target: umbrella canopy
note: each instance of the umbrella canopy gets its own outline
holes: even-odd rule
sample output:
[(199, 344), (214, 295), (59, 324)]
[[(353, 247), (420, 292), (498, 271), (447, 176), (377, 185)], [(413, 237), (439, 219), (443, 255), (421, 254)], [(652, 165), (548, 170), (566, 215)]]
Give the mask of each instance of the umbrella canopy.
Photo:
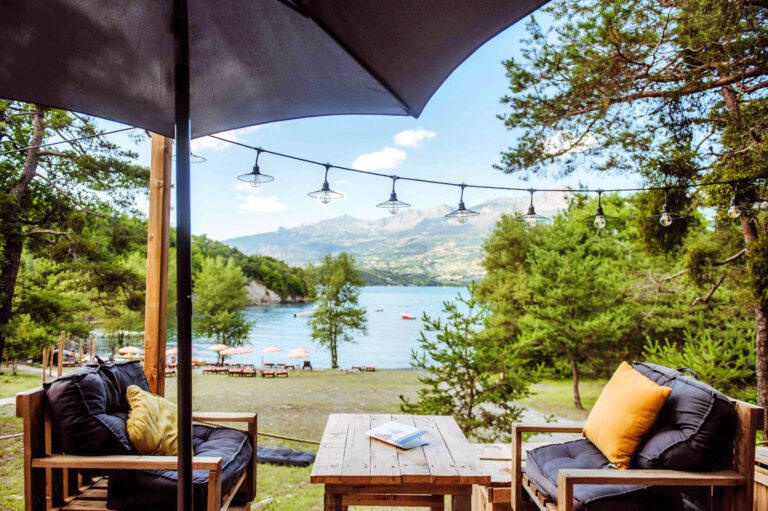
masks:
[(228, 346), (224, 344), (214, 344), (208, 348), (209, 351), (220, 352), (228, 348)]
[(282, 351), (280, 347), (275, 346), (271, 346), (265, 348), (261, 351), (263, 354), (274, 353)]
[(0, 97), (16, 98), (83, 112), (137, 126), (171, 137), (175, 134), (174, 32), (174, 4), (188, 4), (190, 109), (193, 137), (245, 126), (301, 117), (341, 114), (419, 115), (432, 95), (454, 69), (487, 40), (543, 4), (545, 0), (333, 0), (230, 0), (226, 2), (153, 0), (102, 0), (94, 3), (63, 0), (6, 0), (0, 20)]
[(178, 509), (192, 509), (192, 393), (191, 326), (192, 311), (190, 169), (190, 138), (245, 126), (287, 119), (336, 114), (419, 115), (434, 92), (459, 64), (490, 38), (545, 3), (546, 0), (281, 0), (229, 0), (223, 3), (200, 0), (102, 0), (97, 2), (66, 0), (5, 0), (0, 22), (0, 97), (28, 101), (86, 113), (144, 128), (176, 139), (176, 196), (177, 268), (179, 456)]
[(220, 354), (225, 356), (236, 355), (248, 354), (252, 353), (252, 349), (248, 347), (231, 347), (221, 351)]
[[(166, 356), (173, 356), (178, 354), (178, 348), (172, 348), (166, 351)], [(191, 349), (192, 353), (198, 351), (194, 348)]]
[(120, 348), (118, 351), (119, 353), (124, 355), (131, 354), (139, 354), (143, 352), (144, 351), (140, 348), (133, 346), (127, 346)]
[(310, 352), (303, 350), (292, 350), (292, 351), (288, 353), (287, 358), (293, 358), (297, 359), (306, 358), (310, 356)]

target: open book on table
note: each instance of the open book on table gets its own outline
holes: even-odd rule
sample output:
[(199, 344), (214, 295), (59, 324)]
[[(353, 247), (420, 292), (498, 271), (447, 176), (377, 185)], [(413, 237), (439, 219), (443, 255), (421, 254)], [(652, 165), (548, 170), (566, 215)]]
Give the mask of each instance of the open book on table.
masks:
[(410, 449), (428, 444), (428, 442), (421, 437), (427, 433), (426, 430), (417, 428), (396, 422), (390, 422), (376, 427), (365, 433), (370, 437), (380, 440), (403, 449)]

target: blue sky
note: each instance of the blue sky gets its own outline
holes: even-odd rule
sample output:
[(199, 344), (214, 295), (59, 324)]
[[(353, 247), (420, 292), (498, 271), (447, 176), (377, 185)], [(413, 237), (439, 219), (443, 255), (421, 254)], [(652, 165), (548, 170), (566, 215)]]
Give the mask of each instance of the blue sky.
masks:
[[(223, 135), (245, 143), (321, 161), (406, 176), (493, 185), (549, 187), (587, 183), (592, 187), (613, 187), (639, 184), (637, 179), (605, 177), (600, 179), (586, 169), (563, 180), (539, 179), (523, 182), (491, 168), (500, 153), (514, 142), (516, 133), (507, 130), (495, 116), (505, 110), (499, 101), (508, 86), (502, 60), (518, 53), (519, 41), (526, 35), (522, 21), (499, 35), (481, 48), (453, 73), (431, 100), (420, 118), (375, 116), (339, 116), (287, 121), (238, 130)], [(323, 206), (305, 195), (322, 185), (322, 168), (267, 155), (260, 157), (261, 171), (274, 176), (276, 180), (256, 190), (236, 181), (236, 175), (250, 172), (255, 156), (254, 151), (209, 139), (193, 141), (193, 152), (207, 159), (192, 166), (193, 233), (220, 239), (271, 231), (347, 214), (361, 218), (378, 218), (389, 214), (374, 205), (388, 199), (391, 184), (389, 180), (332, 170), (329, 179), (332, 188), (345, 194), (344, 199)], [(420, 209), (458, 202), (458, 189), (399, 181), (398, 197)], [(500, 192), (467, 189), (465, 199), (468, 206), (500, 196)], [(136, 147), (142, 164), (149, 164), (149, 140)], [(115, 140), (131, 146), (127, 136), (116, 135)], [(114, 124), (103, 122), (104, 128), (113, 128)], [(141, 207), (147, 202), (143, 199), (137, 199)]]

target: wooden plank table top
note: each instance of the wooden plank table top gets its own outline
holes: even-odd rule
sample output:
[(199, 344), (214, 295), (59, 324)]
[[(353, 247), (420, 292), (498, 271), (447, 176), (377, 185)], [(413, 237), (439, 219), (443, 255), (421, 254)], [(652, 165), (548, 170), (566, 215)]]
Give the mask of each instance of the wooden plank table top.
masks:
[[(309, 482), (333, 485), (454, 485), (491, 484), (491, 475), (453, 418), (448, 416), (425, 416), (390, 414), (333, 414), (329, 417)], [(425, 429), (428, 445), (407, 450), (402, 449), (368, 437), (365, 433), (374, 427), (392, 421)]]

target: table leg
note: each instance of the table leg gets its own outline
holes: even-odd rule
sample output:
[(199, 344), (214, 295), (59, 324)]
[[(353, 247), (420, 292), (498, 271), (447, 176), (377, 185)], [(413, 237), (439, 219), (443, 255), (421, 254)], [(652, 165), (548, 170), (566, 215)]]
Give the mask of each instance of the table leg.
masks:
[(324, 506), (324, 511), (342, 511), (342, 496), (339, 494), (333, 494), (325, 493)]
[(451, 511), (472, 511), (471, 499), (471, 495), (451, 495)]

